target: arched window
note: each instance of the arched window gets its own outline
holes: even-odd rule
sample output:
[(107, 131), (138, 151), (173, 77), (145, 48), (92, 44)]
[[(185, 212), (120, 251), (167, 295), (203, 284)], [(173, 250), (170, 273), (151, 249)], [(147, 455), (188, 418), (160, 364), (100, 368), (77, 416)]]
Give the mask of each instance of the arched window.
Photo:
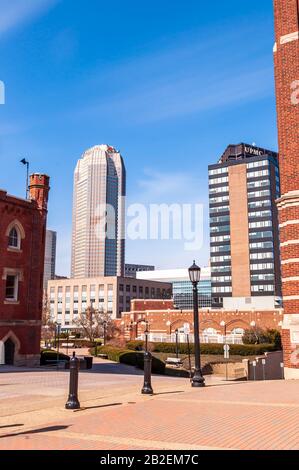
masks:
[(8, 237), (8, 241), (7, 243), (8, 249), (21, 250), (21, 244), (23, 239), (25, 239), (25, 232), (23, 227), (19, 220), (16, 219), (11, 222), (7, 228), (6, 233), (7, 239)]
[(14, 227), (10, 230), (9, 235), (9, 239), (8, 244), (10, 248), (20, 248), (20, 235), (16, 227)]

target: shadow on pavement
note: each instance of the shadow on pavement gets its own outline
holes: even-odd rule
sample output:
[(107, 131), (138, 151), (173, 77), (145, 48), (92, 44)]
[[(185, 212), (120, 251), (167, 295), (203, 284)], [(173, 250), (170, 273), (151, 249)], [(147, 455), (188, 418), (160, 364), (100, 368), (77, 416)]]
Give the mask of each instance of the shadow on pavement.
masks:
[(16, 427), (20, 427), (25, 425), (23, 424), (15, 424), (13, 425), (8, 425), (0, 426), (0, 429), (9, 428)]
[(167, 392), (153, 393), (152, 397), (153, 396), (164, 395), (169, 394), (173, 394), (184, 393), (184, 391), (170, 391), (172, 392)]
[(114, 403), (110, 404), (102, 405), (86, 407), (81, 407), (80, 409), (76, 410), (74, 410), (74, 412), (78, 412), (93, 409), (95, 409), (109, 407), (122, 405), (124, 403)]
[(64, 430), (68, 428), (70, 426), (66, 425), (64, 426), (52, 426), (44, 428), (42, 428), (30, 431), (26, 431), (17, 433), (8, 434), (4, 435), (0, 435), (0, 439), (3, 438), (14, 437), (22, 435), (34, 434), (38, 434), (48, 432), (52, 432)]
[(89, 373), (98, 373), (107, 374), (128, 375), (137, 375), (139, 376), (144, 374), (143, 370), (138, 369), (133, 366), (117, 363), (112, 363), (109, 362), (105, 363), (94, 363), (92, 369), (90, 370), (83, 370), (80, 372)]

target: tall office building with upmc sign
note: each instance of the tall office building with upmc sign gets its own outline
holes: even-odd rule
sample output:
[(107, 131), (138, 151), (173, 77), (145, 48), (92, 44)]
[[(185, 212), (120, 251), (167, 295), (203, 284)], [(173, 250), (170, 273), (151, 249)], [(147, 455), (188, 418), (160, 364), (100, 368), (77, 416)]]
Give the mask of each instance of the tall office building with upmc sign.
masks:
[(74, 177), (73, 215), (72, 256), (71, 277), (76, 278), (87, 278), (101, 276), (123, 276), (124, 272), (125, 246), (125, 212), (126, 172), (122, 157), (118, 151), (107, 145), (100, 145), (87, 150), (77, 164)]
[(44, 290), (48, 289), (47, 288), (47, 284), (49, 280), (53, 280), (55, 278), (56, 256), (56, 250), (57, 234), (55, 231), (47, 230), (46, 233), (45, 254), (44, 271)]
[(278, 203), (280, 230), (282, 269), (282, 285), (284, 310), (283, 335), (285, 378), (299, 378), (299, 0), (274, 0), (275, 16), (276, 42), (274, 48), (275, 74), (276, 86), (280, 161), (281, 197)]
[(281, 292), (279, 243), (277, 208), (275, 202), (280, 194), (278, 159), (277, 153), (261, 148), (245, 144), (229, 145), (217, 164), (209, 166), (210, 237), (211, 255), (212, 307), (234, 309), (255, 308), (272, 309), (279, 305)]

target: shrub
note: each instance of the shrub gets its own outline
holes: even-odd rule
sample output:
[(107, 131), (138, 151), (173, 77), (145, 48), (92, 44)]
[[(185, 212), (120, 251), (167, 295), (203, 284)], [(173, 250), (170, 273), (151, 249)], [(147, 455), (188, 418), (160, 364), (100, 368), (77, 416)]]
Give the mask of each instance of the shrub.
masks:
[[(45, 365), (49, 362), (47, 361), (56, 361), (57, 359), (57, 352), (52, 350), (42, 350), (41, 353), (40, 361), (40, 365)], [(62, 360), (69, 361), (70, 359), (70, 357), (62, 353), (59, 353), (58, 358), (58, 360)]]
[[(144, 367), (144, 353), (142, 352), (133, 351), (128, 349), (117, 348), (110, 346), (103, 346), (98, 349), (98, 354), (103, 354), (107, 355), (108, 359), (117, 362), (137, 367), (143, 369)], [(153, 356), (152, 361), (152, 372), (159, 374), (164, 374), (165, 370), (165, 363), (159, 359)], [(90, 349), (90, 354), (95, 355), (95, 348)]]
[(134, 341), (130, 341), (126, 343), (126, 345), (127, 349), (131, 350), (138, 351), (142, 350), (144, 347), (144, 341), (140, 340), (136, 340)]
[[(258, 355), (268, 351), (273, 351), (279, 349), (273, 344), (246, 345), (230, 344), (230, 354), (233, 355), (247, 356), (252, 355)], [(223, 344), (205, 343), (201, 343), (201, 354), (210, 355), (223, 355), (224, 351), (223, 348)], [(176, 343), (152, 343), (154, 353), (155, 352), (159, 352), (163, 353), (176, 354)], [(179, 343), (179, 353), (188, 355), (188, 343)], [(190, 344), (190, 353), (194, 355), (194, 344)]]

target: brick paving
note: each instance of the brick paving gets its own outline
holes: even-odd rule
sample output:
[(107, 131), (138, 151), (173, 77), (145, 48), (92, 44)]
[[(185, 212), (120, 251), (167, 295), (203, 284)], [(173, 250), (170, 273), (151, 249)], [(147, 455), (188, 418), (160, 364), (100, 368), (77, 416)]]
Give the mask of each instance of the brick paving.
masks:
[(154, 396), (142, 396), (140, 392), (143, 378), (141, 372), (129, 367), (98, 360), (94, 370), (80, 373), (80, 394), (81, 409), (76, 411), (65, 410), (64, 405), (67, 397), (69, 373), (65, 371), (31, 370), (21, 372), (14, 369), (0, 368), (0, 449), (83, 449), (116, 450), (137, 449), (151, 450), (251, 449), (299, 449), (299, 381), (227, 382), (207, 376), (207, 387), (203, 389), (191, 389), (188, 379), (153, 376)]

